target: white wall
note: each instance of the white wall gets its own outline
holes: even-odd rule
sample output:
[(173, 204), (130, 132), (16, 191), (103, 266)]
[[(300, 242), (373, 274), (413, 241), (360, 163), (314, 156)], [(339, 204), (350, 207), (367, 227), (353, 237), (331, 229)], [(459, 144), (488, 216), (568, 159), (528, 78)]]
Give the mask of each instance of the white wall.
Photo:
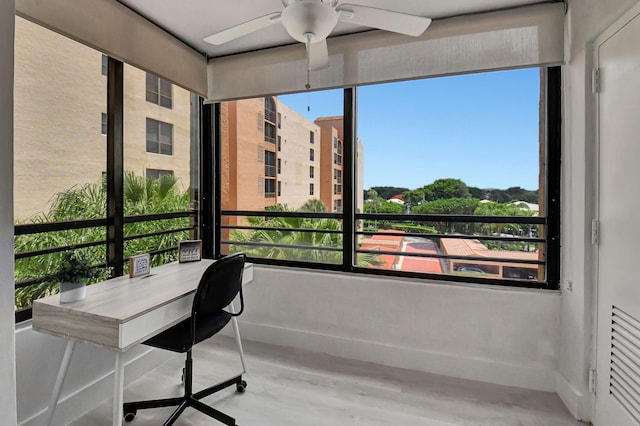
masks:
[(0, 411), (2, 415), (2, 423), (6, 425), (16, 424), (16, 387), (14, 339), (14, 311), (13, 302), (14, 298), (13, 257), (13, 79), (14, 25), (14, 0), (0, 0), (0, 153), (0, 222), (0, 348)]
[(562, 282), (563, 294), (561, 310), (560, 347), (557, 382), (557, 392), (575, 417), (587, 420), (591, 419), (592, 403), (587, 384), (588, 373), (592, 360), (592, 338), (594, 310), (593, 303), (593, 252), (590, 235), (591, 220), (594, 216), (595, 177), (593, 173), (594, 138), (593, 123), (593, 100), (591, 92), (592, 41), (638, 0), (570, 0), (566, 24), (564, 83), (564, 119), (562, 209)]
[(461, 285), (413, 280), (263, 266), (255, 266), (254, 280), (245, 290), (246, 311), (240, 318), (243, 338), (281, 345), (297, 347), (344, 357), (364, 360), (388, 365), (489, 382), (548, 391), (555, 391), (555, 372), (558, 359), (559, 317), (561, 298), (558, 292), (510, 288), (491, 288), (473, 285)]

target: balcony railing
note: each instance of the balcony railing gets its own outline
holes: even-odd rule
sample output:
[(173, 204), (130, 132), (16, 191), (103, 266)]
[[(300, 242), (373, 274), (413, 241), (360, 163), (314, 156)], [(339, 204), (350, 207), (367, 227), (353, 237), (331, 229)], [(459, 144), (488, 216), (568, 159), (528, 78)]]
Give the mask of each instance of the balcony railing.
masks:
[[(357, 213), (352, 229), (343, 229), (344, 217), (338, 213), (265, 212), (245, 211), (222, 211), (221, 244), (223, 252), (245, 251), (254, 262), (384, 274), (540, 288), (557, 288), (549, 279), (557, 265), (549, 265), (547, 261), (549, 247), (545, 233), (547, 222), (546, 217), (532, 216), (495, 216)], [(352, 253), (344, 253), (344, 239), (352, 239), (354, 248)]]
[[(27, 236), (40, 236), (38, 247), (15, 252), (14, 258), (16, 263), (16, 307), (15, 311), (16, 323), (31, 318), (31, 299), (56, 293), (58, 284), (53, 279), (51, 267), (55, 264), (55, 255), (66, 251), (83, 249), (90, 252), (92, 258), (97, 259), (91, 266), (95, 269), (102, 270), (101, 279), (106, 279), (110, 275), (107, 269), (106, 254), (109, 244), (107, 240), (107, 230), (108, 220), (104, 218), (83, 220), (15, 225), (14, 230), (17, 251), (22, 246), (20, 239)], [(139, 254), (141, 248), (151, 255), (153, 266), (175, 260), (177, 248), (176, 240), (191, 238), (189, 234), (195, 232), (196, 228), (192, 220), (185, 221), (198, 215), (195, 211), (176, 212), (131, 216), (124, 217), (125, 233), (129, 229), (129, 235), (124, 236), (125, 253)], [(145, 223), (153, 223), (150, 231), (139, 233), (136, 228)], [(103, 238), (86, 241), (100, 229), (104, 229)], [(121, 260), (123, 265), (127, 264), (129, 256)]]

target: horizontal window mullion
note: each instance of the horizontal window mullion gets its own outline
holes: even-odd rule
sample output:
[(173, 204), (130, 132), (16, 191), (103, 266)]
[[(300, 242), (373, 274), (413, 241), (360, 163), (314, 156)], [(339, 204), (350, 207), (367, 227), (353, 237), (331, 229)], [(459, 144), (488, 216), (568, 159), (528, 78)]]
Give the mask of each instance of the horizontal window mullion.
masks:
[(101, 227), (107, 225), (107, 218), (100, 218), (98, 219), (75, 220), (71, 221), (49, 222), (44, 223), (24, 224), (16, 225), (14, 228), (14, 235), (25, 235), (49, 232), (72, 230), (79, 229)]
[(490, 216), (468, 215), (445, 215), (423, 214), (393, 214), (371, 213), (359, 213), (355, 215), (355, 220), (385, 220), (406, 221), (464, 223), (489, 223), (487, 224), (500, 223), (531, 224), (536, 224), (543, 225), (547, 223), (547, 218), (542, 216)]
[(223, 210), (221, 213), (222, 216), (235, 217), (240, 217), (244, 216), (249, 217), (284, 217), (303, 218), (334, 219), (341, 220), (344, 216), (340, 213), (323, 213), (301, 212), (296, 212), (264, 211), (231, 211)]
[(398, 256), (419, 257), (445, 259), (464, 260), (479, 261), (497, 263), (525, 264), (542, 265), (546, 263), (542, 260), (513, 259), (505, 258), (493, 258), (478, 256), (461, 256), (431, 253), (409, 252), (386, 251), (382, 250), (367, 250), (357, 249), (355, 253), (377, 254)]
[[(544, 243), (547, 241), (542, 238), (524, 237), (486, 236), (463, 234), (442, 234), (420, 233), (385, 232), (384, 235), (389, 236), (416, 237), (426, 238), (430, 239), (435, 238), (464, 239), (472, 239), (490, 241), (526, 242), (537, 243)], [(380, 235), (379, 232), (369, 231), (357, 231), (355, 235)]]
[(341, 252), (343, 248), (339, 247), (313, 246), (298, 245), (284, 244), (275, 243), (253, 242), (244, 242), (228, 240), (223, 240), (220, 244), (228, 245), (243, 246), (266, 247), (289, 248), (293, 249), (306, 250), (315, 250), (324, 251)]
[(76, 244), (66, 246), (54, 247), (45, 249), (29, 251), (25, 252), (15, 253), (14, 258), (19, 259), (39, 256), (43, 255), (84, 248), (102, 245), (106, 245), (107, 241), (105, 240)]
[(311, 233), (311, 232), (331, 234), (341, 234), (344, 232), (341, 230), (331, 230), (307, 228), (297, 228), (275, 227), (247, 226), (225, 225), (221, 225), (222, 230), (223, 229), (248, 230), (282, 231), (289, 232), (306, 232)]
[(124, 241), (129, 241), (139, 239), (150, 237), (158, 236), (186, 231), (194, 230), (194, 227), (186, 227), (182, 228), (178, 228), (167, 230), (143, 234), (138, 234), (124, 237)]
[(145, 222), (157, 220), (163, 220), (196, 216), (197, 212), (194, 210), (192, 211), (186, 211), (174, 212), (151, 214), (140, 215), (132, 216), (124, 216), (124, 224), (132, 223)]

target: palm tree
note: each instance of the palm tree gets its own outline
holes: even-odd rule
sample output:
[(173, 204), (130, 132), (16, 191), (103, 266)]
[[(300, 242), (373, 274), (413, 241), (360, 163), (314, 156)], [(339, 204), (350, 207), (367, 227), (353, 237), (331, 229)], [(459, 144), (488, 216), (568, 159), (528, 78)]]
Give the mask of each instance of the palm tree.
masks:
[[(178, 186), (178, 179), (173, 176), (165, 176), (157, 180), (137, 176), (131, 172), (126, 172), (124, 178), (125, 216), (188, 210), (190, 201), (189, 191), (181, 191)], [(107, 202), (105, 183), (101, 181), (97, 183), (74, 186), (55, 195), (49, 210), (17, 224), (34, 223), (46, 223), (84, 219), (105, 218)], [(22, 253), (31, 251), (106, 240), (106, 229), (101, 227), (15, 236), (15, 253)], [(16, 282), (55, 274), (64, 252), (17, 259), (15, 263), (15, 278)], [(179, 240), (187, 239), (189, 234), (185, 231), (131, 240), (125, 243), (125, 256), (153, 251), (162, 248), (175, 246)], [(145, 234), (190, 226), (188, 218), (172, 219), (133, 223), (125, 225), (125, 236)], [(58, 292), (57, 282), (49, 280), (42, 283), (17, 289), (15, 293), (15, 304), (18, 309), (31, 306), (33, 299)], [(105, 249), (102, 245), (82, 249), (82, 253), (95, 265), (105, 262)], [(176, 260), (175, 254), (170, 252), (154, 256), (153, 263), (157, 265)], [(106, 271), (102, 272), (94, 281), (106, 280)]]
[[(258, 229), (249, 231), (237, 230), (232, 231), (230, 239), (235, 242), (231, 247), (232, 252), (244, 251), (251, 257), (312, 262), (317, 263), (342, 264), (342, 233), (329, 231), (342, 231), (342, 223), (336, 219), (320, 218), (309, 216), (298, 216), (296, 217), (272, 217), (266, 220), (262, 217), (247, 217), (246, 219), (250, 226), (256, 228), (277, 228), (275, 229)], [(359, 265), (364, 266), (383, 263), (374, 255), (366, 254), (359, 257)], [(318, 207), (319, 200), (310, 200), (297, 211), (302, 211), (303, 208)], [(242, 243), (259, 243), (260, 245), (246, 244)]]

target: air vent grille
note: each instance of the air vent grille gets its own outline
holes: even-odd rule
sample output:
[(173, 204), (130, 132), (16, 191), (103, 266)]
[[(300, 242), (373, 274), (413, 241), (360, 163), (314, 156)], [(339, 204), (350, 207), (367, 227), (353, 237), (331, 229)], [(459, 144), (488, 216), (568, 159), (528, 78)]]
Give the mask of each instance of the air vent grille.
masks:
[(610, 394), (620, 403), (636, 422), (640, 423), (640, 321), (613, 305), (612, 316), (612, 326), (610, 378)]

